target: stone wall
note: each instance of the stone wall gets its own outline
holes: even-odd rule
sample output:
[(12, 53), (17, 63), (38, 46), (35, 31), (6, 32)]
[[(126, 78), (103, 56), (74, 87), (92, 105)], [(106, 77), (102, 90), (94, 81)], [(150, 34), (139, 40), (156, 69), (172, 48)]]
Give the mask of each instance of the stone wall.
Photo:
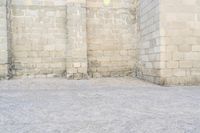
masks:
[(12, 0), (11, 17), (12, 40), (11, 44), (12, 54), (12, 72), (14, 76), (34, 76), (41, 77), (61, 76), (65, 75), (70, 79), (76, 79), (87, 78), (88, 72), (91, 77), (112, 76), (125, 76), (133, 73), (136, 60), (135, 56), (136, 42), (136, 19), (135, 0), (123, 1), (112, 1), (106, 5), (103, 1), (81, 0), (74, 0), (70, 1), (62, 0), (57, 1), (51, 0)]
[(87, 0), (87, 33), (88, 55), (88, 63), (89, 65), (88, 70), (90, 77), (99, 77), (122, 76), (131, 75), (134, 70), (134, 66), (136, 62), (136, 21), (136, 15), (135, 0), (128, 0), (124, 1), (120, 0), (113, 0), (109, 3), (104, 2), (104, 0), (95, 1), (93, 0)]
[(85, 4), (87, 3), (83, 0), (76, 0), (71, 1), (61, 0), (57, 1), (53, 0), (12, 0), (11, 18), (12, 26), (12, 56), (13, 72), (14, 76), (30, 76), (43, 77), (66, 76), (71, 79), (72, 78), (78, 79), (81, 78), (86, 77), (87, 71), (87, 56), (86, 33), (86, 9)]
[(190, 0), (140, 0), (138, 10), (138, 36), (139, 34), (138, 42), (137, 55), (138, 59), (137, 66), (137, 77), (159, 84), (164, 85), (193, 85), (200, 84), (200, 24), (199, 13), (200, 3), (196, 0), (188, 1)]
[(200, 11), (200, 3), (196, 0), (103, 0), (13, 0), (0, 0), (0, 78), (21, 77), (21, 76), (46, 77), (63, 76), (69, 79), (81, 79), (91, 77), (115, 77), (131, 75), (135, 75), (139, 78), (163, 85), (192, 85), (200, 83)]
[(10, 2), (9, 0), (1, 0), (0, 3), (0, 79), (3, 78), (9, 78), (9, 49), (10, 51), (9, 45), (10, 47), (9, 42), (10, 42), (9, 38), (10, 40), (9, 31), (9, 25), (10, 25), (8, 20), (9, 16), (10, 12), (9, 14), (9, 9), (7, 9), (11, 6), (9, 6)]
[(199, 0), (161, 0), (160, 5), (160, 23), (161, 29), (160, 28), (161, 39), (161, 45), (167, 49), (163, 54), (163, 58), (160, 59), (165, 63), (164, 69), (161, 72), (161, 77), (165, 80), (165, 84), (188, 85), (194, 85), (200, 83), (200, 9), (200, 4)]
[(33, 0), (26, 1), (12, 0), (11, 18), (12, 20), (12, 55), (13, 53), (12, 59), (14, 66), (13, 74), (16, 76), (24, 76), (45, 75), (49, 76), (54, 75), (60, 75), (65, 73), (65, 69), (66, 65), (65, 61), (66, 59), (66, 51), (67, 37), (65, 25), (66, 23), (66, 6), (55, 3), (52, 3), (49, 1), (46, 3), (41, 0), (37, 1)]
[(67, 9), (67, 31), (68, 37), (67, 48), (67, 57), (66, 61), (67, 65), (66, 72), (67, 70), (67, 75), (68, 79), (84, 79), (88, 77), (87, 72), (88, 65), (87, 61), (87, 51), (86, 32), (86, 1), (82, 1), (79, 3), (74, 3), (68, 4)]
[(138, 4), (138, 9), (137, 14), (138, 12), (138, 34), (137, 55), (137, 64), (136, 73), (137, 77), (153, 82), (161, 84), (160, 83), (160, 70), (163, 66), (163, 61), (162, 63), (160, 59), (163, 48), (160, 44), (160, 31), (159, 4), (159, 0), (140, 0)]

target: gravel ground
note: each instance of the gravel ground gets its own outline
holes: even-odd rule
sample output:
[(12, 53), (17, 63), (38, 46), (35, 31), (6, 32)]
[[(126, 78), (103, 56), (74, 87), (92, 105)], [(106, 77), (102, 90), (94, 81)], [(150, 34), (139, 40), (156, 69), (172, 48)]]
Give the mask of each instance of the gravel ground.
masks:
[(63, 79), (18, 79), (7, 81), (0, 81), (0, 133), (200, 133), (200, 86), (186, 87), (163, 87), (144, 82), (136, 79), (126, 78), (115, 78), (117, 79), (108, 78), (106, 79), (96, 79), (76, 81), (71, 81)]

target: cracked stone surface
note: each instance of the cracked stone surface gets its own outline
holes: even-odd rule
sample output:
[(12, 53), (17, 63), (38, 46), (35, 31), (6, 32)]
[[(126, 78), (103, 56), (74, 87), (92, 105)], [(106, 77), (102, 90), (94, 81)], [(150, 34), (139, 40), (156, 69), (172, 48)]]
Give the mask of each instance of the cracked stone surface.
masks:
[(200, 133), (200, 86), (180, 87), (163, 87), (155, 85), (135, 79), (127, 78), (119, 78), (115, 79), (109, 78), (107, 79), (93, 79), (89, 80), (73, 81), (62, 79), (18, 79), (7, 81), (0, 81), (0, 133)]

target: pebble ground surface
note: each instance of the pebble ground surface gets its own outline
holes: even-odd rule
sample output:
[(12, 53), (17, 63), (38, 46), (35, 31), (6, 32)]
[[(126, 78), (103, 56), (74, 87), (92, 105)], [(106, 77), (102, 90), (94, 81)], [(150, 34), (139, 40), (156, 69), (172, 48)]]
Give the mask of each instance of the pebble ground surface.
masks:
[(79, 80), (79, 81), (54, 78), (56, 79), (22, 79), (4, 80), (0, 81), (0, 133), (200, 133), (200, 86), (194, 86), (182, 87), (184, 86), (162, 87), (136, 79), (130, 78), (109, 78), (101, 79)]

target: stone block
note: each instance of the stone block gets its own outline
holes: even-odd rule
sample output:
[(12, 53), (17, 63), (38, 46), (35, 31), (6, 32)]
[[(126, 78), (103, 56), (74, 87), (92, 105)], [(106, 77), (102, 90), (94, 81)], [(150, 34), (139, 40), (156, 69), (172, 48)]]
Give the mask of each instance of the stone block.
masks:
[(192, 61), (180, 61), (179, 64), (179, 68), (192, 68)]
[(81, 63), (74, 63), (74, 67), (77, 68), (81, 67)]
[(178, 64), (179, 66), (178, 62), (179, 61), (169, 61), (171, 62), (167, 62), (167, 68), (178, 68), (179, 67)]

